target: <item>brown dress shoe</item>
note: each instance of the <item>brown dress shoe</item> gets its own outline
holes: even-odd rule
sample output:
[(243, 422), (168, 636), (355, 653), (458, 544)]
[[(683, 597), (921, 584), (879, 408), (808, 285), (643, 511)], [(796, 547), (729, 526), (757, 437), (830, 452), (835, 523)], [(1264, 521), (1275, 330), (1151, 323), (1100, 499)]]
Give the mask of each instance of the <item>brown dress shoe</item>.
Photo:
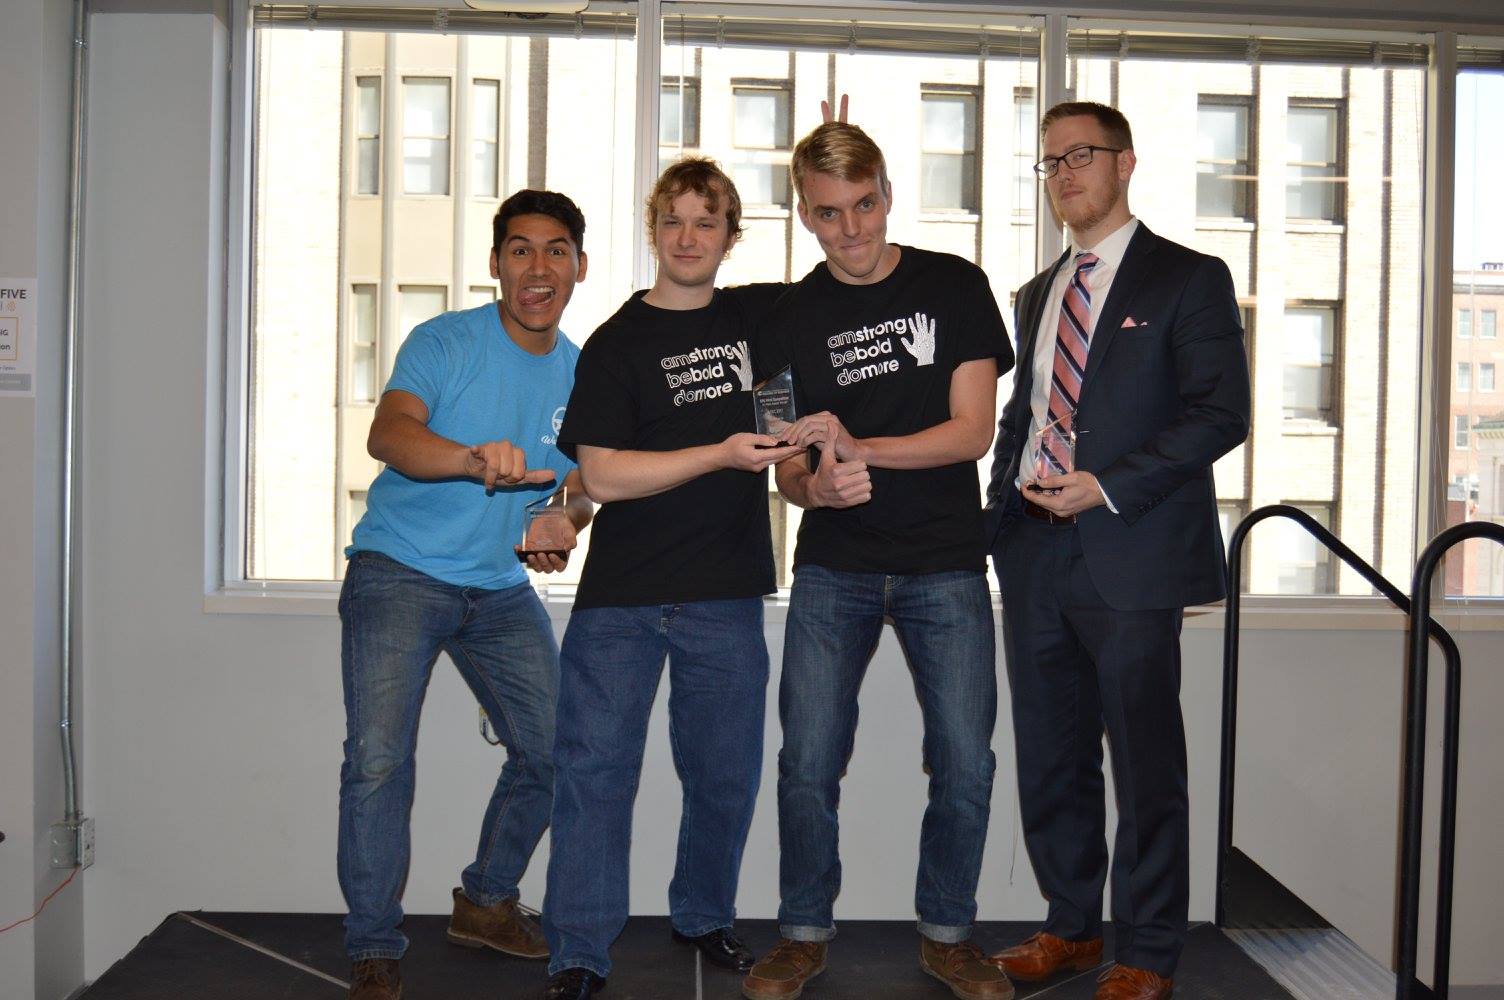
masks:
[(353, 965), (348, 1000), (400, 1000), (402, 993), (402, 984), (398, 960), (377, 958), (358, 960)]
[(1168, 1000), (1172, 997), (1173, 981), (1148, 970), (1113, 964), (1098, 980), (1099, 984), (1094, 995), (1094, 1000)]
[(548, 948), (541, 930), (515, 899), (506, 900), (484, 908), (470, 901), (460, 887), (453, 890), (454, 908), (447, 934), (448, 940), (455, 944), (473, 948), (488, 947), (512, 956), (530, 959), (548, 958)]
[(937, 942), (921, 935), (920, 962), (924, 971), (949, 986), (954, 995), (962, 1000), (1010, 1000), (1014, 995), (1014, 988), (1005, 975), (971, 942), (947, 943)]
[(782, 939), (771, 951), (754, 965), (743, 981), (742, 994), (749, 1000), (794, 1000), (802, 994), (806, 982), (825, 970), (827, 947), (826, 942), (811, 942)]
[(1103, 945), (1101, 937), (1080, 942), (1068, 941), (1057, 936), (1041, 931), (1019, 944), (997, 953), (989, 960), (1014, 980), (1029, 982), (1043, 981), (1063, 972), (1085, 971), (1100, 964)]

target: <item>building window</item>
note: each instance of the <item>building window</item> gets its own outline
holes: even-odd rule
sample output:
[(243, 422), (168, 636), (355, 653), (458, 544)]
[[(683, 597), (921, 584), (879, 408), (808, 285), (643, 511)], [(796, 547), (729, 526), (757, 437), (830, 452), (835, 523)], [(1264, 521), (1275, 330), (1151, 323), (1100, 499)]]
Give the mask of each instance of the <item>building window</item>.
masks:
[(1340, 142), (1341, 108), (1332, 104), (1312, 104), (1291, 102), (1288, 110), (1287, 127), (1287, 218), (1295, 220), (1341, 221), (1342, 217)]
[(1246, 219), (1252, 217), (1251, 174), (1249, 161), (1251, 106), (1250, 97), (1201, 97), (1198, 109), (1197, 212), (1200, 217)]
[(1469, 339), (1472, 337), (1473, 319), (1473, 314), (1471, 309), (1462, 310), (1458, 313), (1457, 332), (1458, 339)]
[(377, 298), (377, 286), (373, 284), (356, 284), (352, 290), (352, 310), (350, 360), (350, 390), (349, 397), (352, 402), (373, 402), (377, 397), (379, 376), (377, 360), (378, 305)]
[(977, 135), (977, 95), (973, 92), (925, 90), (921, 92), (920, 148), (921, 156), (920, 208), (927, 211), (976, 212), (978, 208), (976, 139)]
[[(1274, 550), (1277, 554), (1278, 575), (1277, 594), (1330, 594), (1336, 592), (1336, 557), (1301, 525), (1284, 518), (1277, 518), (1272, 520), (1275, 526)], [(1310, 516), (1322, 527), (1330, 530), (1333, 519), (1332, 504), (1289, 501), (1282, 501), (1291, 504)]]
[(1483, 310), (1481, 313), (1480, 336), (1483, 339), (1495, 339), (1497, 336), (1497, 312), (1494, 310)]
[(399, 337), (403, 342), (415, 327), (443, 313), (447, 308), (447, 289), (443, 286), (399, 285)]
[(1479, 363), (1478, 391), (1487, 393), (1495, 391), (1496, 385), (1495, 363)]
[[(353, 535), (353, 531), (366, 514), (367, 506), (368, 490), (350, 490), (348, 497), (347, 523), (349, 535)], [(346, 545), (351, 541), (350, 537), (346, 538)]]
[(731, 173), (744, 204), (785, 207), (790, 205), (788, 167), (791, 138), (789, 106), (791, 92), (786, 85), (736, 85), (732, 87), (733, 107), (733, 151)]
[(1038, 157), (1037, 122), (1038, 117), (1037, 100), (1033, 88), (1016, 88), (1014, 92), (1014, 148), (1013, 163), (1014, 195), (1013, 210), (1015, 216), (1033, 218), (1036, 211), (1038, 192), (1037, 179), (1032, 166)]
[(472, 308), (495, 303), (497, 295), (497, 289), (495, 285), (481, 285), (479, 286), (471, 286), (468, 291), (469, 306)]
[(404, 80), (403, 174), (403, 193), (422, 195), (445, 195), (449, 193), (450, 80), (446, 78), (429, 78), (411, 77)]
[(1284, 318), (1283, 378), (1284, 382), (1284, 415), (1286, 420), (1307, 420), (1334, 423), (1334, 374), (1336, 311), (1333, 306), (1287, 306)]
[(1459, 449), (1465, 449), (1469, 447), (1470, 425), (1471, 419), (1470, 415), (1460, 414), (1454, 416), (1454, 446)]
[(1461, 392), (1467, 392), (1471, 391), (1472, 385), (1472, 366), (1470, 362), (1458, 362), (1456, 376), (1456, 391)]
[(499, 124), (499, 80), (474, 80), (472, 87), (471, 115), (472, 172), (470, 193), (474, 196), (494, 199), (498, 196), (499, 166), (498, 148)]
[(660, 88), (660, 146), (678, 149), (700, 147), (700, 83), (698, 78), (663, 78)]
[(380, 77), (359, 77), (356, 81), (357, 96), (356, 109), (356, 142), (357, 150), (356, 193), (363, 195), (379, 195), (380, 171), (381, 83)]

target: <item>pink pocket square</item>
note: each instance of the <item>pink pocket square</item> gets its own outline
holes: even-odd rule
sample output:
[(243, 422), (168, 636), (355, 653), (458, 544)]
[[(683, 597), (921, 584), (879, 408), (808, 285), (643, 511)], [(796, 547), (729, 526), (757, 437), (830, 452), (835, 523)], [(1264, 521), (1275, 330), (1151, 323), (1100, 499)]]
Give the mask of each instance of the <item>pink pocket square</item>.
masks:
[(1123, 321), (1121, 328), (1124, 329), (1130, 329), (1148, 325), (1147, 321), (1140, 323), (1136, 321), (1130, 316)]

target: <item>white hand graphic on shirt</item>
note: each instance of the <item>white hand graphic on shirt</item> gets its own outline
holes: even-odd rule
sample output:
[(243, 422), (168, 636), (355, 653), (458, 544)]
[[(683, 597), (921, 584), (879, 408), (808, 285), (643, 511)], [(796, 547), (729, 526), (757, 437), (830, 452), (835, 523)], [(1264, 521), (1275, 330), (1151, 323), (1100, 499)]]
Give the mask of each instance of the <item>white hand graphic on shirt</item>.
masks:
[(914, 332), (913, 339), (901, 338), (901, 342), (907, 351), (916, 358), (917, 365), (922, 367), (934, 363), (936, 321), (927, 318), (926, 314), (917, 312), (910, 323)]
[(753, 387), (753, 375), (751, 366), (748, 359), (749, 351), (747, 340), (738, 341), (732, 350), (736, 360), (729, 366), (740, 382), (741, 391), (751, 391)]

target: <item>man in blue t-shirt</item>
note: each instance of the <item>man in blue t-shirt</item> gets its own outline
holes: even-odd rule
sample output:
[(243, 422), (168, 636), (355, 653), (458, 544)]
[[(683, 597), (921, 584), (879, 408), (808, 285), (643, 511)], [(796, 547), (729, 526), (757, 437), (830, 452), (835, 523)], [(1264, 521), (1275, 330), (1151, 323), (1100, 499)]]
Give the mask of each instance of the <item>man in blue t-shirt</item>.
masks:
[[(559, 571), (592, 512), (572, 462), (556, 448), (579, 350), (558, 332), (561, 313), (586, 271), (583, 215), (569, 197), (525, 189), (505, 200), (494, 218), (490, 273), (500, 284), (499, 303), (440, 316), (416, 327), (401, 347), (369, 432), (368, 451), (385, 466), (369, 489), (367, 512), (355, 528), (339, 607), (347, 729), (339, 806), (338, 876), (347, 905), (346, 948), (354, 964), (350, 996), (359, 1000), (397, 1000), (402, 993), (398, 961), (407, 947), (399, 898), (408, 869), (418, 717), (428, 679), (440, 651), (447, 652), (493, 723), (508, 754), (484, 817), (476, 860), (463, 872), (447, 936), (458, 945), (492, 948), (527, 959), (547, 957), (543, 934), (518, 905), (518, 883), (550, 817), (558, 659), (551, 623), (524, 570)], [(522, 546), (528, 507), (553, 496), (561, 484), (569, 490), (565, 516), (552, 518), (559, 536), (546, 544)]]

